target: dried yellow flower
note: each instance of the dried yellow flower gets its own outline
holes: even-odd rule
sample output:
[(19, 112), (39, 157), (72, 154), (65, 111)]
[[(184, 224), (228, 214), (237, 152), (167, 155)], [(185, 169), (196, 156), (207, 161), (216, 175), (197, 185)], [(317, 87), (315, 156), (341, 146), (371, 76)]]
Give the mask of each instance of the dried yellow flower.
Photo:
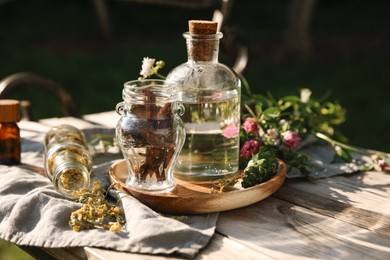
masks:
[(121, 225), (119, 222), (115, 222), (111, 224), (109, 230), (113, 232), (120, 232), (122, 226)]
[(78, 232), (81, 230), (96, 228), (100, 228), (116, 232), (120, 232), (122, 226), (125, 222), (122, 216), (124, 214), (118, 205), (109, 206), (106, 199), (107, 191), (103, 188), (98, 180), (95, 180), (92, 185), (92, 189), (81, 189), (71, 194), (77, 199), (75, 200), (83, 204), (81, 208), (71, 213), (69, 225), (74, 231)]

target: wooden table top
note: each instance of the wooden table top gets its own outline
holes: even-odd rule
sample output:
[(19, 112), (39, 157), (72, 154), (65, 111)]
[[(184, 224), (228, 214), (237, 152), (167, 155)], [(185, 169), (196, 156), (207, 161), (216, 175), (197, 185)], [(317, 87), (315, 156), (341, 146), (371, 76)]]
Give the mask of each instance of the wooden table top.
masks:
[[(311, 181), (299, 179), (287, 179), (279, 190), (266, 199), (246, 207), (219, 213), (216, 232), (209, 245), (200, 252), (195, 259), (382, 259), (390, 259), (390, 174), (381, 172), (365, 172)], [(48, 249), (42, 249), (47, 253), (57, 258), (68, 259), (172, 259), (168, 257), (125, 253), (102, 249), (88, 248)], [(83, 120), (72, 118), (48, 119), (40, 121), (46, 125), (56, 125), (60, 123), (70, 123), (81, 128), (97, 124), (114, 127), (119, 118), (113, 111), (85, 116)]]

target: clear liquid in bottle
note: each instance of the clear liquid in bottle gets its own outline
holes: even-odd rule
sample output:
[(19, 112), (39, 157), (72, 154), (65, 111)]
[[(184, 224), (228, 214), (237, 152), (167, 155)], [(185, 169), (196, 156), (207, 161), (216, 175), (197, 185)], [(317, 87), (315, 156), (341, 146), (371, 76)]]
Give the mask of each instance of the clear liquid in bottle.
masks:
[(239, 115), (232, 113), (239, 104), (238, 100), (238, 96), (228, 99), (202, 103), (183, 103), (185, 110), (184, 118), (188, 119), (185, 123), (186, 137), (182, 151), (179, 156), (175, 170), (175, 174), (178, 178), (197, 182), (210, 181), (234, 175), (238, 169), (239, 163), (238, 158), (239, 136), (238, 132), (239, 126)]

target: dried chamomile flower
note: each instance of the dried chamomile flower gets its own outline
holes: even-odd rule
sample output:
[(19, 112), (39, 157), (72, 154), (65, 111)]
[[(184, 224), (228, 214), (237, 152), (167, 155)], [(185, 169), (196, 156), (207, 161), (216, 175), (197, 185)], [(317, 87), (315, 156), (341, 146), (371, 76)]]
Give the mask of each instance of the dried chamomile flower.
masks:
[(112, 222), (114, 223), (110, 223), (109, 230), (113, 232), (120, 232), (122, 226), (120, 222)]
[(63, 188), (69, 190), (74, 190), (78, 188), (83, 186), (84, 180), (83, 176), (81, 172), (76, 170), (69, 170), (60, 176), (60, 183), (61, 183)]
[(76, 199), (76, 201), (83, 204), (81, 208), (71, 213), (69, 225), (74, 231), (79, 232), (77, 231), (96, 228), (100, 228), (116, 232), (120, 232), (122, 226), (125, 222), (123, 217), (123, 213), (120, 207), (116, 205), (112, 206), (109, 205), (106, 199), (107, 191), (101, 187), (100, 181), (94, 180), (90, 189), (81, 189), (72, 193), (72, 194)]
[(179, 216), (172, 216), (171, 218), (176, 220), (179, 221), (183, 221), (189, 218), (188, 217), (188, 216), (181, 215)]
[(242, 179), (242, 174), (240, 173), (230, 178), (225, 178), (218, 180), (218, 182), (217, 183), (213, 183), (213, 187), (211, 189), (211, 193), (222, 193), (226, 188), (234, 186), (238, 181)]

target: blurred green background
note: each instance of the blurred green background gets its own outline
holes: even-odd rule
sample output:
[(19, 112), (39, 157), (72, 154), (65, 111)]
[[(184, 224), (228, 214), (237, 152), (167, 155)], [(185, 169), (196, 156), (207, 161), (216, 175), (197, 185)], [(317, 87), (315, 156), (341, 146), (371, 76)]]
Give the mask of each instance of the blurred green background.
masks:
[[(341, 129), (353, 145), (390, 152), (390, 136), (388, 132), (390, 125), (390, 56), (389, 3), (385, 0), (364, 1), (360, 0), (337, 0), (315, 1), (308, 26), (307, 43), (310, 48), (301, 49), (287, 40), (295, 40), (294, 36), (287, 38), (286, 33), (291, 26), (290, 15), (294, 1), (280, 0), (264, 0), (260, 1), (236, 0), (226, 25), (236, 29), (247, 43), (249, 48), (249, 62), (243, 74), (250, 84), (253, 91), (264, 94), (269, 91), (276, 97), (298, 93), (299, 88), (306, 87), (312, 89), (314, 97), (320, 97), (331, 90), (330, 100), (340, 102), (347, 110), (347, 120)], [(0, 5), (0, 79), (16, 72), (28, 71), (54, 80), (64, 86), (72, 94), (81, 115), (91, 113), (112, 110), (121, 99), (121, 91), (124, 82), (138, 77), (143, 57), (147, 56), (165, 60), (166, 66), (161, 73), (166, 74), (174, 67), (186, 60), (186, 48), (182, 33), (187, 30), (187, 20), (192, 19), (212, 19), (213, 9), (191, 9), (175, 7), (159, 6), (121, 1), (107, 1), (112, 33), (110, 38), (103, 37), (99, 28), (92, 1), (68, 0), (14, 0)], [(35, 90), (15, 94), (15, 98), (32, 100), (35, 114), (39, 117), (62, 116), (61, 111), (45, 92)], [(229, 65), (231, 61), (221, 53), (220, 60)]]

